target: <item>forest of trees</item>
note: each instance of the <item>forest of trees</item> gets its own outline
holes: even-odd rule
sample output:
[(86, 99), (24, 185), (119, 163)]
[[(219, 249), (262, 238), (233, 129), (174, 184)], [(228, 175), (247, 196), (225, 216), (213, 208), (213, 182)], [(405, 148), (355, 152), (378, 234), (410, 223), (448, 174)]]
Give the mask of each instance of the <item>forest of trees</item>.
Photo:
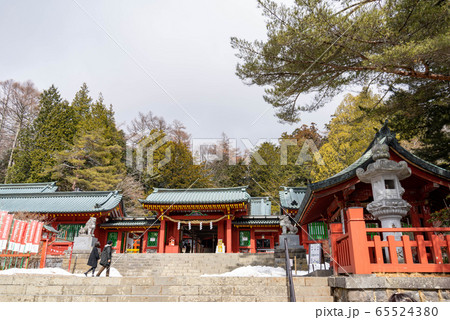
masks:
[[(261, 0), (260, 5), (267, 20), (268, 40), (252, 42), (233, 37), (232, 45), (238, 52), (237, 75), (248, 83), (267, 87), (265, 99), (275, 107), (280, 120), (298, 124), (297, 129), (281, 134), (279, 143), (264, 142), (251, 151), (234, 150), (225, 134), (217, 145), (210, 148), (210, 154), (224, 154), (220, 159), (195, 161), (191, 145), (191, 136), (180, 121), (170, 123), (150, 111), (138, 114), (125, 128), (118, 128), (112, 106), (106, 106), (101, 93), (95, 101), (89, 94), (88, 86), (84, 83), (71, 101), (65, 100), (54, 85), (40, 93), (31, 81), (23, 83), (12, 80), (0, 81), (0, 179), (2, 183), (57, 181), (60, 190), (122, 190), (128, 214), (143, 214), (137, 199), (143, 198), (155, 188), (224, 187), (248, 185), (251, 196), (272, 196), (273, 211), (277, 210), (279, 186), (300, 186), (332, 176), (358, 159), (384, 121), (388, 120), (391, 128), (398, 133), (404, 147), (426, 160), (445, 168), (449, 167), (450, 126), (449, 97), (449, 16), (446, 1), (399, 0), (335, 1), (318, 0), (296, 1), (292, 7)], [(314, 124), (300, 124), (300, 112), (315, 110), (350, 86), (360, 88), (359, 93), (345, 95), (323, 132)], [(316, 98), (312, 105), (300, 105), (302, 94), (316, 92)], [(146, 160), (139, 164), (138, 158)], [(153, 164), (150, 170), (143, 170)]]
[[(145, 214), (137, 200), (143, 198), (155, 188), (187, 188), (249, 186), (249, 193), (254, 196), (270, 196), (273, 200), (273, 211), (277, 212), (278, 192), (281, 186), (305, 186), (309, 183), (326, 178), (340, 171), (359, 157), (382, 124), (383, 118), (365, 117), (363, 108), (379, 98), (368, 91), (356, 96), (348, 95), (338, 108), (328, 126), (327, 132), (322, 133), (315, 124), (301, 126), (290, 133), (283, 133), (278, 143), (265, 142), (257, 146), (255, 150), (243, 152), (232, 148), (226, 135), (214, 146), (207, 150), (210, 154), (223, 155), (221, 159), (194, 161), (190, 135), (179, 120), (168, 124), (164, 118), (149, 113), (139, 113), (123, 130), (117, 127), (112, 107), (105, 106), (101, 93), (95, 102), (89, 94), (88, 86), (84, 83), (71, 102), (63, 99), (55, 85), (39, 93), (31, 82), (21, 83), (9, 80), (0, 83), (3, 89), (0, 97), (2, 117), (0, 179), (5, 183), (22, 183), (56, 181), (61, 191), (122, 190), (128, 213), (138, 215)], [(148, 171), (148, 150), (152, 150), (153, 167)], [(137, 144), (144, 142), (143, 153), (138, 154)], [(137, 158), (144, 159), (139, 168)]]

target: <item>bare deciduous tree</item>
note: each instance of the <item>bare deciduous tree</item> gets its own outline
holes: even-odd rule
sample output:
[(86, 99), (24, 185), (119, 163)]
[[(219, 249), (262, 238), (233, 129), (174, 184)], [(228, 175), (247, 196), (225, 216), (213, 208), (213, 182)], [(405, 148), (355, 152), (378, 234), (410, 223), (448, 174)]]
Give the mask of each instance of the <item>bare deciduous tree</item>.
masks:
[(31, 81), (22, 83), (11, 80), (0, 82), (0, 155), (5, 156), (9, 151), (9, 157), (7, 169), (12, 165), (13, 155), (16, 148), (19, 135), (22, 130), (31, 123), (33, 119), (37, 116), (39, 109), (39, 92)]
[(137, 180), (129, 174), (117, 185), (117, 189), (122, 191), (123, 199), (128, 215), (135, 216), (144, 216), (148, 213), (142, 206), (138, 200), (146, 198), (145, 197), (143, 184)]
[(166, 133), (170, 140), (171, 140), (177, 143), (183, 143), (188, 146), (189, 146), (190, 135), (185, 131), (186, 128), (183, 123), (175, 119), (172, 124), (167, 124), (166, 120), (162, 117), (154, 116), (152, 112), (150, 111), (146, 114), (139, 112), (137, 117), (131, 121), (131, 124), (127, 126), (127, 139), (133, 143), (137, 143), (142, 137), (147, 136), (153, 131), (160, 131)]
[(0, 152), (2, 155), (5, 151), (4, 149), (8, 143), (4, 141), (7, 137), (7, 122), (11, 107), (11, 102), (12, 88), (13, 80), (7, 80), (0, 83), (0, 118), (1, 116), (0, 123)]

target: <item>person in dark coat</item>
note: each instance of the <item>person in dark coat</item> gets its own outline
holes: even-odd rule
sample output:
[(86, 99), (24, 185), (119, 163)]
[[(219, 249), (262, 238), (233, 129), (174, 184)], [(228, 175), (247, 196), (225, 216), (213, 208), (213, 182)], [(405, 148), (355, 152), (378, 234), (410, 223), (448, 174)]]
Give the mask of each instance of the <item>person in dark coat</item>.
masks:
[(110, 268), (112, 257), (112, 249), (111, 244), (112, 246), (112, 242), (110, 239), (105, 246), (101, 254), (100, 264), (101, 266), (96, 276), (99, 277), (103, 270), (106, 269), (106, 277), (109, 277)]
[(92, 277), (94, 277), (95, 270), (98, 264), (98, 260), (100, 259), (98, 248), (100, 247), (100, 243), (98, 241), (93, 248), (91, 252), (88, 260), (87, 265), (91, 267), (89, 270), (84, 273), (86, 277), (91, 270), (92, 272)]

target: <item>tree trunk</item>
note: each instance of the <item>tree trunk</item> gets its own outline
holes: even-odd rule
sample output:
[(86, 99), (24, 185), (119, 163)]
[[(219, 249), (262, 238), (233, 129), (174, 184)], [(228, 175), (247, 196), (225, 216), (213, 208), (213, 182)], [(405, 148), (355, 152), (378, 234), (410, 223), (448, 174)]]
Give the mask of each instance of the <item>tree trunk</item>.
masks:
[[(22, 125), (20, 124), (15, 136), (13, 143), (7, 168), (6, 167), (6, 171), (7, 173), (12, 164), (14, 151), (16, 147), (17, 142), (19, 134), (21, 130)], [(6, 174), (5, 181), (4, 183), (6, 184), (8, 179), (8, 174)]]

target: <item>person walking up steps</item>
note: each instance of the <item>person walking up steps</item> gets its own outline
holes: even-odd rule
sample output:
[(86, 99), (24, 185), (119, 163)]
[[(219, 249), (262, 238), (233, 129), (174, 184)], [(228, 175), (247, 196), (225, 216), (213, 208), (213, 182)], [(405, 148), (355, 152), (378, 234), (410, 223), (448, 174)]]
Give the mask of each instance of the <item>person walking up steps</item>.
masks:
[(96, 268), (98, 264), (98, 260), (100, 259), (98, 248), (100, 247), (100, 243), (98, 241), (93, 248), (91, 252), (88, 260), (87, 265), (91, 267), (89, 270), (84, 273), (87, 278), (89, 272), (92, 271), (92, 277), (94, 277), (95, 271)]
[(112, 242), (110, 239), (105, 246), (101, 254), (101, 258), (100, 263), (101, 267), (96, 276), (99, 277), (103, 270), (106, 268), (106, 277), (109, 277), (110, 268), (112, 256), (112, 249), (111, 244), (112, 246)]

